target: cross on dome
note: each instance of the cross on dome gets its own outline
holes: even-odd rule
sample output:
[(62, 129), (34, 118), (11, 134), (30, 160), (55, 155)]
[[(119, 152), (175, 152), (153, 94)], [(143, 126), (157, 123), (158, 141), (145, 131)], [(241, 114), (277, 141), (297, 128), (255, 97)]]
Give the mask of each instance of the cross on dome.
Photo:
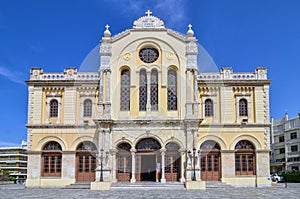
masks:
[(111, 27), (107, 24), (105, 27), (107, 31), (109, 27), (110, 28)]
[(153, 13), (148, 9), (147, 13), (146, 11), (145, 13), (148, 17)]
[(188, 27), (190, 31), (192, 28), (192, 24), (189, 24)]

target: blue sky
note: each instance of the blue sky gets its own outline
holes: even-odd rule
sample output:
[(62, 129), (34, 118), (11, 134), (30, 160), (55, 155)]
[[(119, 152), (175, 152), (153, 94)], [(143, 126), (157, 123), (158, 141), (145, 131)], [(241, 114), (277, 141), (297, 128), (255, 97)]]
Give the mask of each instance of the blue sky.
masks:
[(271, 85), (271, 116), (276, 119), (284, 116), (285, 112), (289, 113), (290, 117), (295, 117), (300, 110), (300, 94), (299, 89), (300, 59), (300, 1), (296, 0), (176, 0), (90, 0), (86, 1), (82, 0), (0, 0), (0, 83), (2, 111), (0, 115), (1, 127), (0, 145), (6, 145), (20, 143), (22, 139), (26, 139), (27, 133), (25, 125), (27, 120), (27, 85), (23, 82), (29, 78), (29, 72), (31, 67), (42, 67), (46, 72), (55, 71), (62, 72), (65, 67), (70, 66), (80, 67), (82, 62), (92, 49), (98, 45), (107, 24), (111, 26), (110, 30), (113, 35), (132, 27), (133, 21), (144, 15), (145, 11), (150, 9), (154, 15), (164, 20), (166, 27), (183, 33), (187, 32), (187, 25), (191, 23), (196, 36), (201, 44), (213, 59), (219, 69), (224, 66), (232, 66), (235, 72), (252, 72), (258, 66), (267, 66), (269, 78), (273, 81)]

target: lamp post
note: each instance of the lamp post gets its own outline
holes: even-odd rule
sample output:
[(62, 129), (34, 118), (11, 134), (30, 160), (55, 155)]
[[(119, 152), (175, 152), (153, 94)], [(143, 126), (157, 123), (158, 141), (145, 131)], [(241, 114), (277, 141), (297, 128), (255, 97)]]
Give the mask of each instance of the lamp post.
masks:
[(196, 164), (198, 157), (196, 155), (196, 148), (193, 148), (191, 153), (190, 149), (188, 152), (189, 159), (190, 158), (193, 162), (193, 170), (192, 181), (196, 181), (196, 172), (195, 170)]
[[(103, 152), (104, 154), (104, 150), (103, 147), (100, 151), (100, 182), (103, 182), (103, 163), (104, 156)], [(106, 157), (105, 158), (107, 163), (108, 156), (108, 152), (106, 152)]]

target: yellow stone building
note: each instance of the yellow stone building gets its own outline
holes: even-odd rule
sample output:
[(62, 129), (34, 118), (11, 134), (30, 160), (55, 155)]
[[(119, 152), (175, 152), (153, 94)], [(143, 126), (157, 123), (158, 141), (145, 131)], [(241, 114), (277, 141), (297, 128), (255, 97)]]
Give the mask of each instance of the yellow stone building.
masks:
[(28, 174), (26, 187), (63, 186), (82, 181), (95, 182), (103, 181), (108, 183), (121, 182), (155, 181), (163, 183), (173, 181), (184, 183), (192, 182), (218, 181), (239, 186), (270, 186), (269, 173), (269, 135), (270, 129), (269, 106), (269, 85), (271, 81), (267, 79), (267, 72), (265, 68), (256, 68), (254, 72), (244, 73), (234, 73), (231, 68), (222, 68), (220, 72), (202, 73), (198, 72), (198, 42), (190, 24), (185, 35), (166, 28), (163, 21), (153, 15), (148, 11), (146, 15), (136, 20), (132, 28), (112, 37), (108, 25), (100, 42), (100, 66), (97, 72), (81, 72), (71, 67), (67, 68), (61, 73), (48, 73), (39, 68), (32, 68), (28, 82)]

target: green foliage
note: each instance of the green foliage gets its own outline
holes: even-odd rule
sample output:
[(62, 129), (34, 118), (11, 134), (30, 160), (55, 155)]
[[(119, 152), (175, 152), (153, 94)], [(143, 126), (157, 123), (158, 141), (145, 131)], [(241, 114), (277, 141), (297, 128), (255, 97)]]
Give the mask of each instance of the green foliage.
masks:
[(282, 174), (285, 178), (287, 182), (300, 182), (300, 172), (296, 172), (298, 173), (290, 173)]
[(10, 181), (12, 181), (16, 183), (17, 180), (16, 177), (10, 177), (10, 179), (9, 177)]

